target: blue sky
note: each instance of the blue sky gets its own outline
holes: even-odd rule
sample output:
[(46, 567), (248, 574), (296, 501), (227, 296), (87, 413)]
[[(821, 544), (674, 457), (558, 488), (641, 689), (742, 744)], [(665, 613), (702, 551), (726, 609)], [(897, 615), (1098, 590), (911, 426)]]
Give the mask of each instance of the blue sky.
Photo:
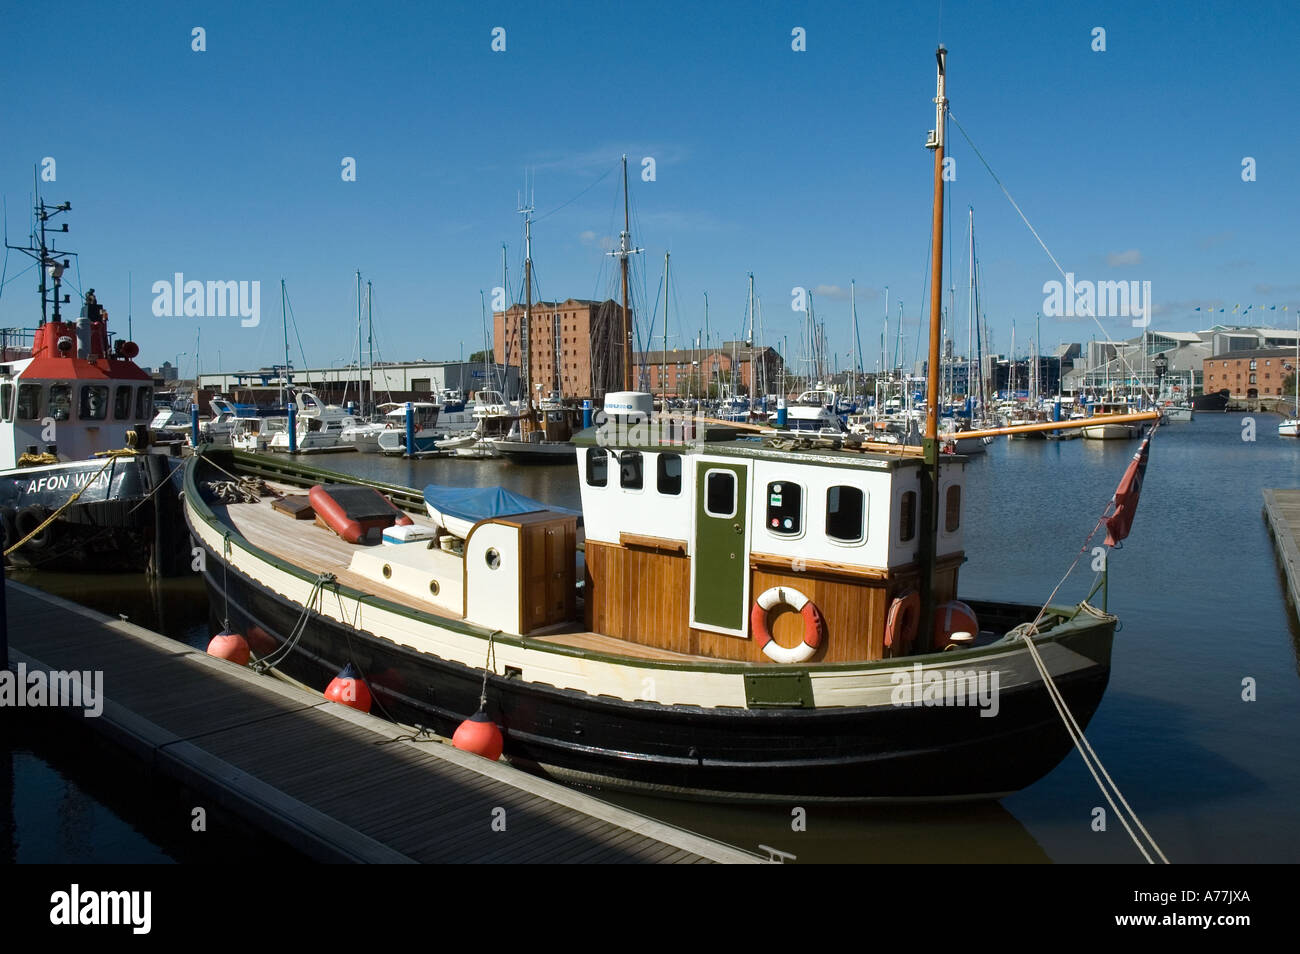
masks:
[[(515, 209), (526, 174), (535, 185), (534, 258), (542, 297), (616, 295), (611, 261), (601, 247), (619, 232), (618, 156), (630, 155), (642, 335), (646, 334), (667, 248), (672, 254), (671, 346), (687, 346), (702, 328), (704, 291), (714, 337), (741, 334), (748, 272), (754, 271), (768, 343), (799, 335), (790, 289), (824, 287), (815, 302), (843, 367), (849, 347), (848, 282), (856, 280), (865, 364), (875, 367), (887, 285), (894, 315), (902, 299), (909, 354), (925, 299), (932, 167), (923, 140), (933, 121), (934, 45), (948, 45), (951, 109), (1061, 263), (1080, 279), (1151, 281), (1155, 328), (1189, 331), (1211, 323), (1194, 307), (1273, 306), (1269, 324), (1292, 323), (1300, 297), (1294, 229), (1299, 199), (1293, 49), (1300, 13), (1288, 3), (949, 3), (931, 3), (424, 3), (364, 9), (354, 4), (113, 4), (11, 5), (0, 41), (0, 180), (11, 242), (26, 234), (33, 167), (48, 155), (57, 161), (57, 182), (41, 184), (46, 200), (72, 202), (70, 247), (81, 253), (79, 286), (93, 287), (125, 335), (130, 272), (134, 332), (146, 364), (179, 359), (188, 375), (200, 328), (204, 370), (262, 365), (281, 359), (279, 280), (284, 277), (309, 364), (345, 363), (355, 353), (355, 268), (373, 282), (381, 359), (453, 358), (481, 347), (480, 293), (500, 284), (501, 243), (508, 242), (512, 285), (520, 276), (522, 222)], [(1023, 345), (1056, 270), (954, 126), (950, 126), (952, 243), (958, 341), (966, 339), (966, 206), (974, 205), (987, 311), (997, 349)], [(245, 329), (237, 319), (153, 317), (151, 283), (180, 272), (188, 279), (261, 281), (262, 325)], [(0, 325), (33, 327), (39, 312), (33, 272), (9, 282), (29, 261), (11, 252), (0, 305)], [(1042, 320), (1043, 343), (1134, 334), (1127, 319)], [(356, 157), (357, 182), (341, 181), (342, 157)], [(640, 180), (644, 156), (656, 158), (656, 182)], [(506, 52), (489, 49), (495, 26), (506, 28)], [(206, 29), (206, 53), (190, 49), (194, 26)], [(1244, 156), (1256, 159), (1257, 181), (1241, 181)], [(792, 28), (806, 29), (807, 51), (791, 50)], [(1106, 28), (1106, 52), (1091, 50), (1095, 26)]]

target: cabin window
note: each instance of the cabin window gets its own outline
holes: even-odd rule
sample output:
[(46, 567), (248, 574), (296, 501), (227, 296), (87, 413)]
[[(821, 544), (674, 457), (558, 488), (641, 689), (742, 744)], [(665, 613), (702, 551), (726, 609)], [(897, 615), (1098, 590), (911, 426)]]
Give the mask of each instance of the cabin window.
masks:
[(682, 487), (682, 460), (680, 454), (660, 453), (657, 460), (657, 491), (663, 495), (680, 495)]
[(787, 536), (796, 536), (802, 532), (802, 486), (786, 480), (767, 484), (767, 500), (766, 525), (770, 533)]
[(859, 543), (865, 539), (865, 494), (860, 488), (838, 484), (827, 489), (826, 520), (826, 534), (832, 541), (842, 543)]
[(961, 486), (954, 485), (948, 488), (945, 503), (945, 532), (950, 533), (956, 532), (960, 526), (960, 512)]
[(588, 485), (603, 487), (607, 485), (608, 477), (608, 451), (603, 448), (588, 448), (586, 459), (586, 480)]
[(643, 454), (639, 451), (625, 451), (620, 454), (620, 486), (625, 489), (642, 490), (644, 485), (643, 472)]
[(153, 396), (151, 387), (144, 386), (137, 389), (136, 418), (139, 420), (150, 420), (153, 416)]
[(728, 518), (736, 515), (736, 481), (735, 474), (728, 470), (714, 470), (707, 472), (705, 494), (705, 511), (708, 516)]
[(17, 410), (17, 420), (39, 420), (42, 416), (42, 386), (38, 384), (20, 384), (18, 389)]
[(12, 420), (12, 408), (11, 404), (13, 397), (13, 383), (6, 382), (0, 385), (0, 416), (6, 421)]
[(88, 385), (83, 385), (80, 392), (79, 417), (83, 420), (104, 420), (108, 417), (109, 405), (109, 390), (108, 386)]
[(124, 420), (130, 417), (132, 402), (132, 387), (128, 385), (126, 386), (118, 386), (115, 391), (113, 416), (115, 420)]
[(917, 494), (913, 491), (907, 491), (902, 496), (900, 505), (899, 522), (900, 531), (899, 536), (900, 542), (908, 542), (914, 538), (916, 527), (916, 504)]
[(57, 421), (67, 420), (70, 418), (72, 401), (72, 390), (71, 385), (60, 384), (50, 386), (50, 416)]

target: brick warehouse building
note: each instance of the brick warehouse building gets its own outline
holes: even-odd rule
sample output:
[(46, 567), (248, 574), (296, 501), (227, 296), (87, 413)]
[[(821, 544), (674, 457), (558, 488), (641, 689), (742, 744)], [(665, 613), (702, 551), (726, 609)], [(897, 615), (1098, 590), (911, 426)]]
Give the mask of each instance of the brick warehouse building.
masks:
[(727, 341), (718, 348), (639, 352), (635, 357), (635, 365), (639, 369), (637, 386), (654, 394), (686, 398), (714, 395), (720, 382), (725, 386), (734, 380), (737, 393), (748, 394), (752, 363), (756, 360), (759, 366), (759, 387), (773, 393), (778, 387), (783, 363), (780, 355), (771, 347), (756, 347), (751, 350), (747, 343)]
[(1280, 349), (1257, 349), (1229, 352), (1205, 359), (1203, 365), (1203, 392), (1210, 395), (1226, 388), (1234, 399), (1270, 398), (1283, 396), (1283, 383), (1296, 364), (1296, 352), (1294, 348)]
[[(571, 298), (563, 301), (535, 302), (532, 306), (529, 334), (533, 398), (540, 384), (543, 396), (555, 391), (565, 398), (601, 397), (608, 391), (622, 389), (622, 307), (611, 299), (602, 302)], [(494, 312), (494, 360), (499, 364), (521, 367), (520, 334), (525, 309), (523, 304), (515, 304), (504, 312)]]

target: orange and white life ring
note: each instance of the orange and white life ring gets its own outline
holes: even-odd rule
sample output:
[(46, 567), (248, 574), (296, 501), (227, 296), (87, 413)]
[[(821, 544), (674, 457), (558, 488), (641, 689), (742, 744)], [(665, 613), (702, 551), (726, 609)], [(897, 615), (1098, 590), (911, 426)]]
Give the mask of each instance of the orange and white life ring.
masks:
[[(758, 597), (751, 611), (750, 623), (752, 635), (758, 646), (768, 658), (774, 662), (788, 664), (804, 662), (811, 658), (820, 647), (823, 631), (822, 615), (816, 605), (800, 591), (787, 587), (778, 586), (769, 589)], [(802, 615), (804, 622), (804, 635), (800, 644), (792, 648), (783, 647), (773, 640), (768, 621), (769, 613), (775, 608), (782, 605), (788, 606)]]
[(888, 613), (884, 639), (884, 644), (887, 649), (894, 649), (893, 656), (903, 656), (918, 632), (920, 619), (920, 594), (915, 590), (911, 590), (896, 598), (892, 603)]

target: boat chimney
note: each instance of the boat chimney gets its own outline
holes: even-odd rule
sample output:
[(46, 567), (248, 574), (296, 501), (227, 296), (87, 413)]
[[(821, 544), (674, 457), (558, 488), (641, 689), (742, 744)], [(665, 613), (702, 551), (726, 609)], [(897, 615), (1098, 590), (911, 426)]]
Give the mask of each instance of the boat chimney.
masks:
[(91, 345), (92, 322), (90, 318), (84, 316), (77, 319), (76, 328), (77, 358), (88, 359), (90, 355)]

